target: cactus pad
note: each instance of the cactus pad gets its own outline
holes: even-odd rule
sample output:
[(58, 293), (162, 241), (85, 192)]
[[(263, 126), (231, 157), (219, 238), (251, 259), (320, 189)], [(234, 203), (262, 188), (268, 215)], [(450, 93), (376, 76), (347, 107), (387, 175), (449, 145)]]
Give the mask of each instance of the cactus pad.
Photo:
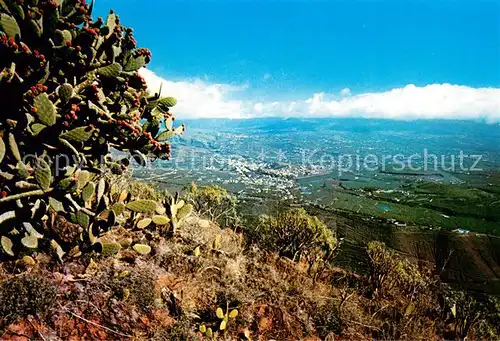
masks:
[(95, 185), (93, 182), (89, 182), (82, 190), (82, 200), (83, 198), (84, 202), (88, 202), (92, 197), (95, 193)]
[(61, 46), (65, 46), (70, 42), (72, 41), (72, 36), (70, 31), (66, 30), (56, 30), (55, 35), (57, 41), (56, 43)]
[(62, 262), (62, 259), (65, 254), (65, 253), (62, 248), (55, 240), (51, 240), (50, 242), (50, 246), (51, 248), (56, 254), (59, 260)]
[(139, 229), (143, 229), (150, 225), (152, 221), (152, 219), (150, 218), (145, 218), (137, 222), (136, 227)]
[(20, 29), (15, 19), (9, 15), (2, 13), (0, 16), (0, 26), (3, 30), (10, 38), (14, 38), (19, 35), (21, 34)]
[(21, 239), (21, 242), (25, 247), (34, 249), (38, 247), (38, 238), (35, 236), (29, 235), (27, 233), (25, 237)]
[(155, 139), (160, 142), (166, 141), (171, 138), (175, 136), (181, 135), (184, 131), (184, 126), (180, 126), (172, 130), (165, 130), (156, 136)]
[(134, 212), (141, 213), (151, 213), (155, 211), (156, 209), (156, 202), (151, 200), (139, 200), (128, 203), (126, 206), (126, 208)]
[(52, 197), (49, 197), (48, 202), (49, 200), (49, 205), (54, 211), (59, 212), (63, 212), (65, 211), (64, 206), (62, 202)]
[(42, 130), (46, 128), (46, 126), (42, 124), (38, 123), (35, 123), (31, 125), (31, 131), (34, 136), (38, 135)]
[(21, 157), (17, 143), (15, 137), (12, 133), (9, 133), (8, 140), (9, 138), (9, 146), (12, 154), (16, 160), (20, 162), (21, 161)]
[(124, 71), (130, 72), (131, 71), (136, 71), (145, 66), (146, 65), (146, 61), (144, 56), (140, 56), (138, 57), (129, 59), (124, 67)]
[(78, 211), (75, 215), (76, 221), (79, 225), (86, 229), (88, 228), (90, 223), (90, 219), (88, 215), (81, 211)]
[(222, 332), (223, 331), (226, 329), (227, 325), (227, 319), (225, 319), (221, 321), (219, 328)]
[(52, 176), (51, 169), (47, 162), (41, 158), (36, 160), (36, 166), (34, 175), (37, 182), (41, 188), (41, 189), (45, 191), (48, 190), (51, 184), (52, 180)]
[(115, 226), (116, 222), (116, 213), (112, 210), (110, 210), (108, 214), (108, 221), (107, 219), (108, 228)]
[(53, 126), (56, 122), (56, 109), (54, 105), (50, 100), (46, 93), (43, 93), (35, 97), (33, 104), (37, 109), (37, 116), (41, 123), (47, 126)]
[(2, 162), (6, 152), (6, 147), (2, 137), (0, 137), (0, 163)]
[(138, 253), (142, 255), (146, 255), (150, 253), (151, 252), (151, 248), (149, 245), (143, 244), (135, 244), (133, 247), (134, 250)]
[(177, 211), (177, 219), (180, 220), (185, 218), (189, 216), (191, 213), (193, 209), (193, 207), (191, 204), (187, 204), (183, 206)]
[(167, 97), (160, 99), (157, 103), (157, 109), (164, 113), (168, 112), (169, 108), (174, 106), (178, 103), (177, 102), (176, 98), (172, 97)]
[(152, 217), (152, 221), (157, 225), (161, 225), (160, 226), (168, 224), (170, 221), (171, 220), (167, 217), (162, 215), (156, 215)]
[(78, 181), (78, 189), (83, 189), (89, 182), (91, 178), (91, 175), (89, 171), (84, 170), (80, 170), (78, 173), (77, 177)]
[(170, 131), (173, 130), (173, 118), (171, 117), (169, 117), (165, 119), (165, 123), (166, 129)]
[(113, 63), (113, 64), (106, 66), (97, 69), (97, 74), (103, 77), (108, 78), (115, 78), (120, 75), (121, 71), (122, 73), (122, 68), (121, 64), (117, 63)]
[(58, 95), (62, 102), (65, 103), (69, 101), (69, 99), (73, 97), (74, 91), (72, 85), (68, 83), (64, 83), (66, 84), (62, 84), (58, 89)]
[(102, 249), (101, 251), (102, 255), (107, 257), (116, 255), (121, 249), (122, 248), (120, 244), (115, 242), (110, 242), (112, 243), (102, 243)]
[(42, 234), (35, 230), (33, 226), (29, 223), (25, 222), (24, 221), (23, 226), (25, 230), (30, 236), (34, 236), (38, 238), (43, 238), (43, 234)]
[(23, 256), (22, 261), (23, 259), (24, 264), (31, 266), (35, 265), (36, 263), (36, 262), (31, 256), (25, 255), (27, 256)]
[(112, 13), (110, 13), (107, 18), (106, 26), (109, 28), (110, 33), (112, 33), (114, 30), (116, 26), (117, 18), (116, 14)]
[(93, 129), (89, 127), (79, 127), (71, 130), (60, 135), (62, 136), (59, 137), (69, 140), (77, 142), (84, 142), (88, 140), (92, 135)]
[(224, 319), (224, 313), (222, 309), (223, 308), (218, 307), (216, 311), (216, 316), (220, 319)]
[(3, 249), (5, 253), (11, 256), (14, 256), (14, 253), (12, 249), (13, 245), (12, 240), (9, 238), (5, 236), (2, 236), (1, 239), (1, 244)]
[(125, 206), (123, 203), (116, 203), (112, 205), (111, 208), (116, 214), (117, 215), (121, 215), (124, 211), (126, 207)]

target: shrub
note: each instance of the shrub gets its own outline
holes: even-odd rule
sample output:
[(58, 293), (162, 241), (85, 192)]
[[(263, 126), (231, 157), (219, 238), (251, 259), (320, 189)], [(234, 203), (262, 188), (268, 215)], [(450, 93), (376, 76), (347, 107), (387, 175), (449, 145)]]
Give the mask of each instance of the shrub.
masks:
[(0, 285), (0, 316), (8, 320), (31, 315), (38, 315), (46, 313), (56, 298), (57, 291), (57, 287), (46, 279), (38, 275), (31, 275), (27, 274), (17, 277), (13, 277), (7, 280)]
[(313, 318), (318, 334), (323, 341), (329, 336), (331, 339), (332, 334), (335, 335), (340, 335), (342, 330), (342, 325), (341, 320), (337, 306), (334, 302), (329, 302), (321, 306), (314, 312)]
[[(103, 167), (119, 173), (128, 166), (128, 161), (116, 162), (108, 156), (111, 148), (131, 153), (137, 162), (144, 164), (148, 158), (169, 158), (171, 148), (168, 139), (183, 132), (184, 126), (173, 127), (174, 118), (168, 110), (177, 103), (174, 97), (160, 98), (161, 88), (158, 94), (151, 96), (138, 70), (148, 64), (151, 58), (151, 51), (136, 46), (133, 30), (122, 25), (118, 16), (112, 10), (106, 21), (101, 18), (93, 22), (90, 16), (94, 7), (81, 0), (50, 1), (46, 0), (30, 0), (22, 1), (6, 0), (0, 2), (0, 104), (3, 114), (0, 120), (0, 213), (0, 234), (4, 253), (13, 256), (24, 248), (33, 249), (39, 246), (51, 246), (61, 258), (64, 252), (53, 238), (49, 243), (39, 231), (46, 230), (41, 218), (51, 209), (80, 224), (85, 232), (91, 225), (95, 228), (102, 215), (109, 216), (110, 205), (120, 193), (110, 193), (112, 185), (101, 176)], [(135, 205), (135, 209), (144, 210), (146, 205)], [(82, 235), (92, 239), (91, 232)], [(111, 222), (117, 222), (113, 213)], [(159, 131), (163, 124), (167, 129)]]
[(446, 311), (451, 313), (449, 317), (450, 326), (452, 327), (452, 337), (462, 339), (468, 338), (477, 339), (498, 339), (500, 332), (500, 303), (499, 299), (493, 296), (489, 296), (477, 294), (473, 294), (462, 291), (451, 290), (449, 287), (444, 292)]
[(156, 295), (155, 290), (156, 276), (149, 268), (144, 268), (142, 269), (134, 269), (129, 272), (125, 271), (119, 272), (113, 275), (110, 279), (110, 285), (115, 295), (124, 300), (131, 302), (139, 307), (144, 311), (148, 311), (153, 305)]
[(310, 216), (303, 208), (298, 209), (291, 209), (279, 212), (274, 215), (265, 215), (261, 216), (257, 227), (252, 233), (252, 237), (265, 249), (277, 252), (283, 257), (287, 257), (293, 260), (299, 260), (303, 258), (310, 262), (314, 262), (320, 259), (324, 261), (331, 260), (337, 247), (337, 240), (333, 232), (318, 218), (314, 216)]
[(423, 291), (428, 288), (431, 279), (420, 272), (417, 266), (405, 258), (400, 257), (393, 251), (387, 248), (384, 243), (375, 241), (368, 243), (367, 251), (370, 262), (370, 280), (374, 294), (383, 296), (395, 289), (399, 290), (400, 292), (413, 298)]
[(227, 190), (217, 185), (199, 187), (192, 183), (188, 193), (188, 200), (192, 203), (194, 208), (200, 215), (217, 223), (222, 227), (230, 226), (234, 226), (238, 224), (239, 220), (237, 212), (237, 201), (236, 197), (227, 192)]

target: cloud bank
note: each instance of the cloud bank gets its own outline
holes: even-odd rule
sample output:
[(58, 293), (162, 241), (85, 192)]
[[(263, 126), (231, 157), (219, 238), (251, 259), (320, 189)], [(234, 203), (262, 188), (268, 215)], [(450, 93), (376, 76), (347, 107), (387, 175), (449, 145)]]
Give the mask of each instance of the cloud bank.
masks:
[(176, 97), (179, 103), (174, 109), (175, 114), (184, 118), (239, 118), (262, 117), (335, 117), (381, 118), (406, 120), (423, 119), (445, 119), (484, 120), (490, 123), (500, 123), (500, 88), (477, 88), (448, 84), (435, 84), (419, 87), (411, 84), (404, 87), (376, 93), (353, 94), (349, 88), (342, 89), (339, 94), (316, 93), (309, 98), (288, 101), (262, 102), (237, 99), (239, 94), (242, 98), (247, 86), (236, 86), (225, 84), (211, 84), (201, 80), (176, 82), (163, 79), (150, 70), (142, 69), (140, 72), (153, 92), (163, 82), (162, 95)]

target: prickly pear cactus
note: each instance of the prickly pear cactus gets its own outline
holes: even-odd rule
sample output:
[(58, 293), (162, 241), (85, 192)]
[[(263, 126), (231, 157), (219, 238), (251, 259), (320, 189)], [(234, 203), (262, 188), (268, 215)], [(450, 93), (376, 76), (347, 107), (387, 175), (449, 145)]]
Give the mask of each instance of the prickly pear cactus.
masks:
[(193, 207), (191, 204), (186, 204), (184, 200), (179, 200), (179, 194), (177, 193), (170, 198), (167, 198), (164, 204), (167, 209), (167, 214), (170, 221), (171, 231), (175, 234), (182, 225), (187, 217), (192, 213)]
[[(132, 203), (114, 202), (109, 194), (109, 186), (103, 187), (98, 184), (103, 168), (109, 168), (120, 173), (128, 164), (112, 161), (108, 153), (112, 148), (131, 153), (136, 157), (169, 159), (171, 147), (167, 140), (183, 132), (184, 126), (173, 127), (174, 118), (168, 110), (177, 103), (173, 97), (150, 96), (144, 79), (137, 72), (151, 61), (151, 51), (137, 47), (132, 29), (122, 25), (119, 16), (111, 11), (107, 20), (91, 18), (93, 3), (87, 4), (85, 0), (0, 0), (0, 106), (2, 113), (0, 120), (0, 226), (3, 254), (12, 256), (27, 248), (34, 249), (45, 247), (55, 250), (60, 259), (70, 250), (69, 239), (79, 243), (82, 251), (98, 242), (99, 234), (121, 219), (123, 210), (134, 213), (154, 211), (153, 204), (144, 202)], [(46, 222), (55, 221), (48, 216), (54, 212), (65, 217), (64, 230), (57, 232), (51, 230), (42, 237), (34, 236), (23, 223), (29, 223), (35, 230), (46, 231)]]

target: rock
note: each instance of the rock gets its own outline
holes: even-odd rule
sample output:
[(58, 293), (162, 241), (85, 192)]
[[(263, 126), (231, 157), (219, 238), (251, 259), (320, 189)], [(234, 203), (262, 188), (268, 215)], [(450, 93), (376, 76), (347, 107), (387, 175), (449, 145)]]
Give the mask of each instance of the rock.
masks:
[(203, 228), (207, 228), (210, 227), (210, 221), (202, 219), (201, 218), (198, 222), (199, 227)]

